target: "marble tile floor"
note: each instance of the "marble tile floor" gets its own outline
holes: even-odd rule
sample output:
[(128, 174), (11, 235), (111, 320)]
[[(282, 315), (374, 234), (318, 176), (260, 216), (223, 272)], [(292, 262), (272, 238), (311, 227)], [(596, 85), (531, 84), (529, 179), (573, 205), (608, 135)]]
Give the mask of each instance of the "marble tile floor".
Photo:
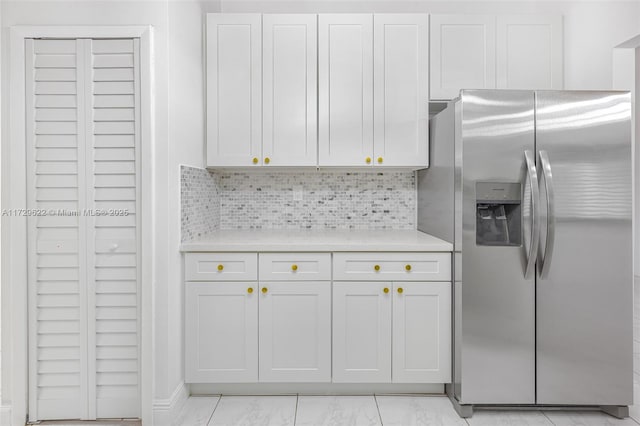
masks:
[(471, 419), (460, 419), (446, 397), (433, 395), (425, 396), (400, 396), (378, 395), (354, 396), (314, 396), (302, 395), (280, 396), (192, 396), (187, 402), (174, 426), (358, 426), (540, 426), (639, 426), (638, 416), (620, 420), (597, 411), (529, 411), (477, 410)]

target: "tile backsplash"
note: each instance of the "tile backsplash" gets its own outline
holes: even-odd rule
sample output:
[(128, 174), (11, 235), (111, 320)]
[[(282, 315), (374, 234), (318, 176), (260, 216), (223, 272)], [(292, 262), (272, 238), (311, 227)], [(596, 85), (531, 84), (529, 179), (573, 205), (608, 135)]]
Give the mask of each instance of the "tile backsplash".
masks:
[(219, 186), (217, 183), (217, 176), (204, 169), (186, 166), (181, 166), (180, 174), (181, 180), (181, 238), (182, 242), (195, 240), (206, 237), (209, 234), (219, 229), (220, 221), (220, 201)]
[[(297, 172), (278, 171), (270, 172), (234, 172), (222, 171), (210, 172), (206, 170), (183, 166), (181, 170), (182, 188), (182, 241), (200, 238), (217, 229), (406, 229), (415, 229), (416, 194), (414, 173), (410, 171), (377, 172), (356, 172), (352, 173), (327, 171)], [(209, 224), (206, 220), (217, 221)]]

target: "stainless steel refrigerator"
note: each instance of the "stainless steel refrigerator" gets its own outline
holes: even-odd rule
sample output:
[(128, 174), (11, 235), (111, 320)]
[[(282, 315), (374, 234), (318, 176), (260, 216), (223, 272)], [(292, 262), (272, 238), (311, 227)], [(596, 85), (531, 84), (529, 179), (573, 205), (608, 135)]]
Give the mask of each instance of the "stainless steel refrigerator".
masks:
[(461, 416), (471, 416), (474, 406), (490, 405), (547, 406), (595, 406), (618, 417), (625, 417), (633, 400), (632, 167), (630, 95), (624, 92), (473, 90), (464, 90), (456, 101), (431, 106), (441, 110), (430, 119), (431, 167), (418, 173), (418, 229), (454, 243), (454, 288), (453, 349), (454, 380), (447, 391)]

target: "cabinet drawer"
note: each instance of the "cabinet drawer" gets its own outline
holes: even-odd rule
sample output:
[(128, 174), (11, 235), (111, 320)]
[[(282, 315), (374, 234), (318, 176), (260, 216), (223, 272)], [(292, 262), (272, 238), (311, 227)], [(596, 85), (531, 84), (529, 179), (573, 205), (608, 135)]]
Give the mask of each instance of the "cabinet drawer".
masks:
[(333, 260), (333, 279), (348, 281), (360, 280), (401, 281), (448, 281), (451, 277), (451, 253), (364, 253), (335, 253)]
[(331, 253), (261, 253), (259, 256), (259, 279), (266, 281), (296, 281), (309, 280), (320, 281), (331, 280)]
[(187, 253), (185, 257), (185, 277), (187, 281), (253, 281), (257, 280), (257, 253)]

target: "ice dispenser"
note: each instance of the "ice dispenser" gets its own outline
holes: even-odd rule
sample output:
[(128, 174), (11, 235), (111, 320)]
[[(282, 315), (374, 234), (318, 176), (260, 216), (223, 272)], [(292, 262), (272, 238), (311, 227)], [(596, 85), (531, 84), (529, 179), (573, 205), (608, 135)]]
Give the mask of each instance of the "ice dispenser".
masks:
[(476, 182), (476, 244), (483, 246), (520, 246), (522, 230), (521, 225), (522, 221), (521, 208), (522, 193), (520, 183), (490, 182)]

